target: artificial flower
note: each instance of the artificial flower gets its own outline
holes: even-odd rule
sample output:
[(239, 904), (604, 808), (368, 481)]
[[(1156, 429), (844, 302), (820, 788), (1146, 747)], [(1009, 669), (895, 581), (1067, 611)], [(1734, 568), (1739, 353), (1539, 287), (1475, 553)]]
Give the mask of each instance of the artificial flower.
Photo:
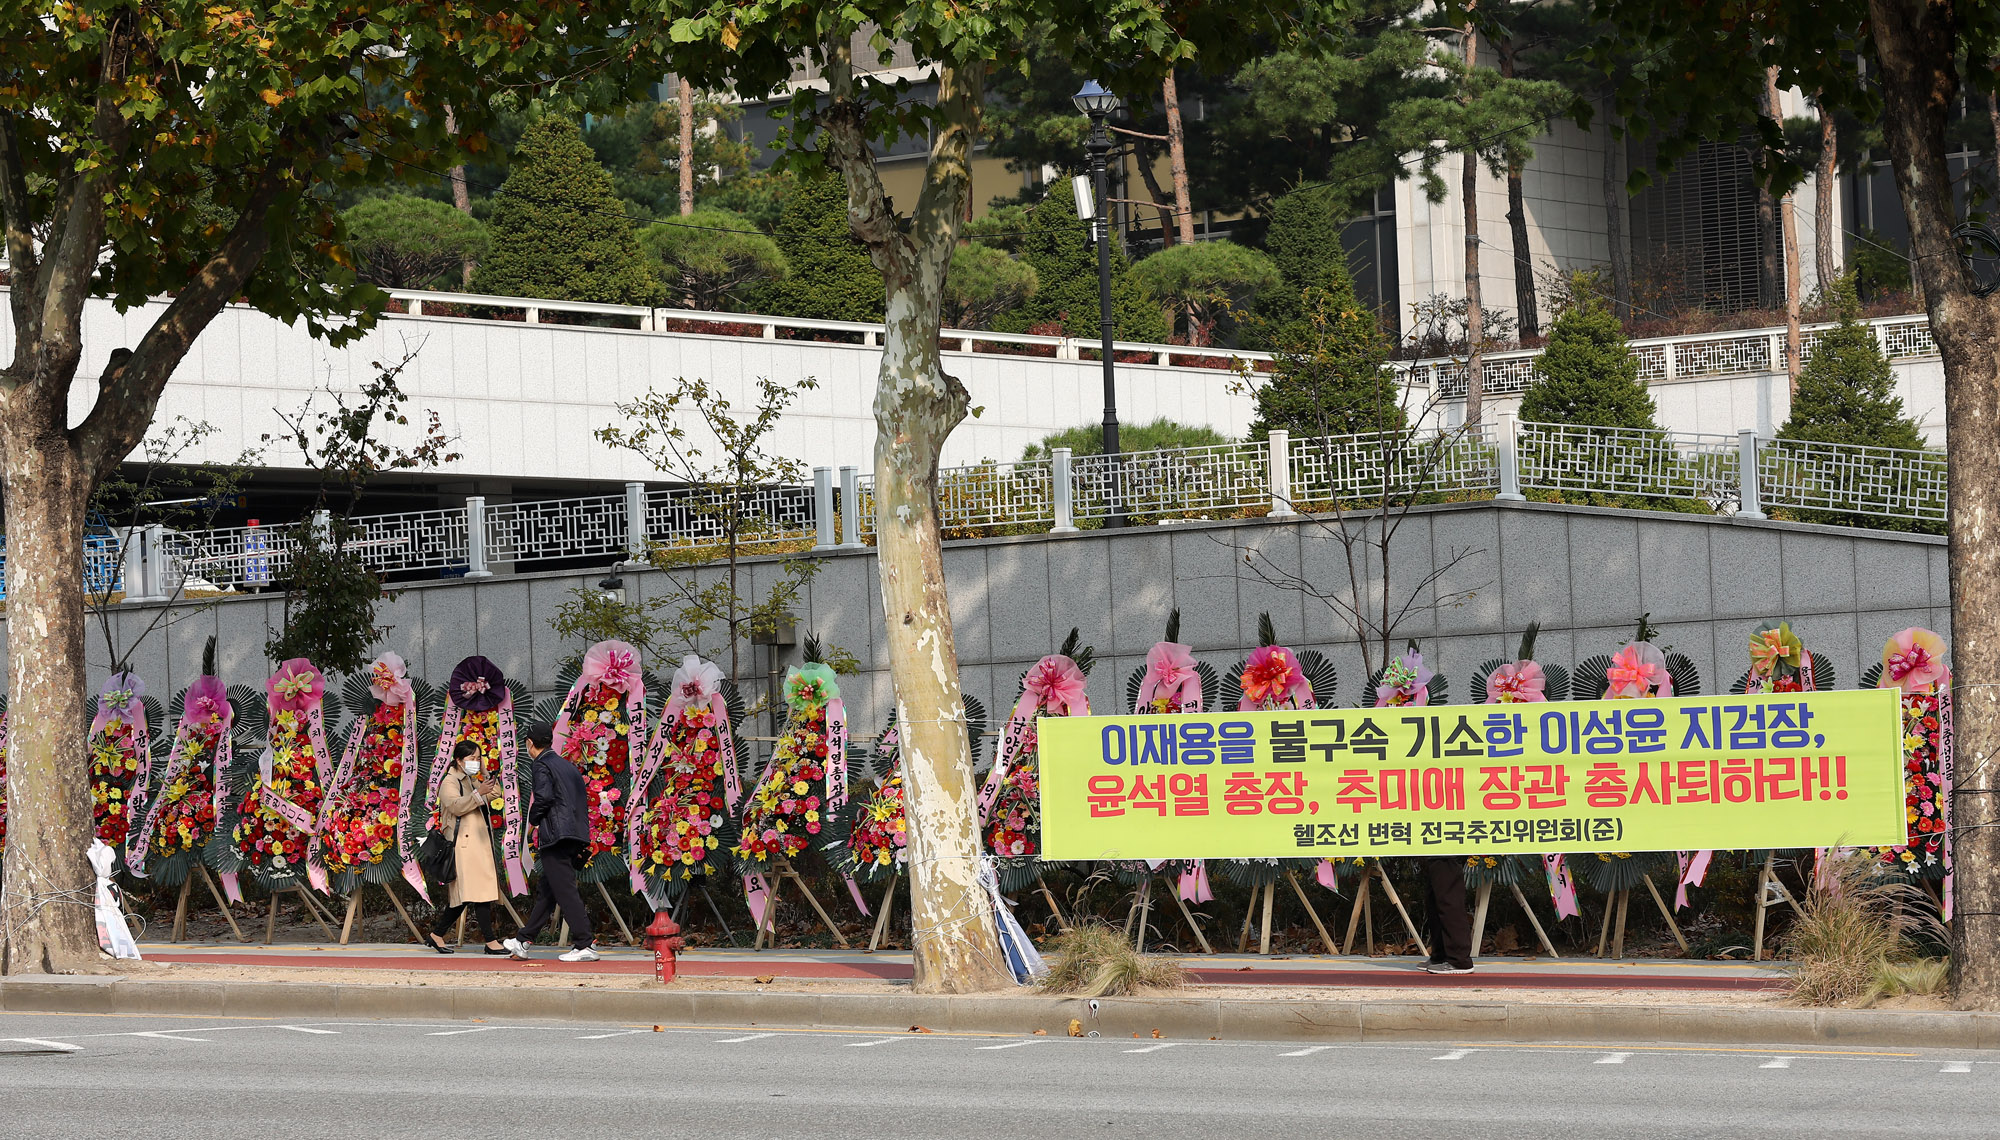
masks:
[(1259, 646), (1250, 653), (1239, 679), (1242, 693), (1239, 703), (1239, 711), (1309, 707), (1312, 699), (1311, 687), (1292, 652), (1281, 645)]
[(1525, 660), (1499, 665), (1487, 678), (1486, 691), (1487, 703), (1534, 703), (1546, 701), (1546, 677), (1541, 667), (1534, 661)]
[(1944, 683), (1949, 674), (1944, 661), (1946, 649), (1943, 639), (1937, 634), (1926, 629), (1912, 627), (1893, 635), (1885, 646), (1882, 658), (1883, 671), (1877, 685), (1881, 687), (1898, 686), (1907, 694)]
[(1627, 645), (1616, 653), (1606, 673), (1608, 684), (1607, 699), (1627, 699), (1653, 696), (1657, 688), (1660, 696), (1671, 696), (1671, 681), (1668, 675), (1663, 652), (1648, 642), (1636, 642)]

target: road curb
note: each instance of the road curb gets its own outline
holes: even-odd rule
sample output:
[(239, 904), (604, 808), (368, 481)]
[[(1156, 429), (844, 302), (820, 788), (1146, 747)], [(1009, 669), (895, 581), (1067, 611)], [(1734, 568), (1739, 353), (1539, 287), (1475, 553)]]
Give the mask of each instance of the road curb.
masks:
[(1621, 1005), (1516, 1004), (1498, 1001), (1349, 1002), (1157, 997), (1100, 999), (1096, 1011), (1083, 999), (1029, 995), (818, 994), (786, 991), (605, 990), (582, 987), (522, 989), (470, 986), (319, 984), (300, 982), (207, 982), (106, 977), (0, 979), (0, 1010), (19, 1012), (269, 1018), (478, 1019), (848, 1029), (909, 1033), (913, 1027), (951, 1032), (1064, 1035), (1072, 1018), (1087, 1032), (1120, 1037), (1356, 1043), (1398, 1041), (1507, 1042), (1679, 1042), (1709, 1044), (1900, 1046), (1980, 1050), (2000, 1048), (2000, 1014), (1631, 1004)]

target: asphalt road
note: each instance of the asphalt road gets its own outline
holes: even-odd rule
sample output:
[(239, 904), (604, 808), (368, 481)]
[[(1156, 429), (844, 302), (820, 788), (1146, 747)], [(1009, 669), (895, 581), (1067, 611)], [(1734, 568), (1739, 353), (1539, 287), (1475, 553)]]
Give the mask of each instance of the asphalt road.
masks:
[(855, 1033), (643, 1026), (98, 1017), (0, 1013), (0, 1136), (13, 1138), (198, 1137), (208, 1140), (291, 1138), (664, 1136), (727, 1140), (754, 1137), (1144, 1137), (1148, 1140), (1353, 1137), (1388, 1140), (1674, 1137), (1780, 1138), (2000, 1136), (2000, 1054), (1942, 1053), (1927, 1049), (1754, 1049), (1690, 1046), (1299, 1045), (1221, 1042)]

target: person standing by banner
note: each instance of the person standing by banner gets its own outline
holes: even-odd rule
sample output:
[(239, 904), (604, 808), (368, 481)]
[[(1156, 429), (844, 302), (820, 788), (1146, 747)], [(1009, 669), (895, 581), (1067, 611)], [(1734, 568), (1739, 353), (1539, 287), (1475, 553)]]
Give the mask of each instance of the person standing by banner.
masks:
[(529, 946), (559, 908), (572, 936), (572, 949), (558, 957), (565, 962), (597, 961), (588, 913), (577, 887), (577, 876), (589, 853), (588, 789), (577, 767), (550, 749), (553, 732), (547, 724), (535, 724), (520, 737), (533, 754), (533, 795), (529, 815), (542, 871), (533, 905), (516, 937), (503, 943), (515, 960), (526, 960)]
[(1465, 859), (1459, 855), (1421, 858), (1428, 881), (1426, 920), (1430, 949), (1427, 971), (1433, 974), (1461, 974), (1473, 972), (1470, 916), (1467, 910), (1464, 874)]

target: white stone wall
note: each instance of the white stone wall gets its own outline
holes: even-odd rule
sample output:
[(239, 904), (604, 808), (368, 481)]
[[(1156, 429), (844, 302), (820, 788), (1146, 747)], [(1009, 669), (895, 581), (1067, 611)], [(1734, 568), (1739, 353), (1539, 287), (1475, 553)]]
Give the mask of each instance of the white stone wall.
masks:
[[(221, 429), (188, 462), (229, 462), (268, 434), (283, 435), (280, 414), (295, 411), (319, 385), (354, 394), (384, 364), (416, 354), (401, 379), (412, 421), (434, 409), (463, 457), (441, 469), (443, 474), (521, 479), (647, 480), (660, 477), (639, 458), (597, 442), (592, 432), (617, 420), (616, 405), (684, 377), (706, 377), (740, 409), (754, 406), (756, 377), (817, 378), (818, 389), (801, 392), (775, 434), (772, 450), (811, 465), (873, 467), (873, 401), (882, 350), (858, 345), (389, 315), (362, 339), (338, 349), (247, 308), (231, 306), (201, 335), (161, 400), (155, 430), (181, 416)], [(966, 383), (981, 414), (960, 426), (945, 446), (946, 465), (1013, 458), (1052, 431), (1102, 420), (1101, 365), (1086, 361), (947, 352), (946, 367)], [(1120, 363), (1118, 370), (1120, 420), (1130, 425), (1164, 417), (1240, 436), (1249, 424), (1252, 405), (1223, 370)], [(86, 315), (82, 377), (98, 375), (113, 348), (135, 344), (163, 307), (154, 304), (119, 315), (108, 302), (92, 302)], [(282, 442), (267, 446), (260, 467), (302, 468), (299, 450)], [(72, 395), (71, 422), (80, 422), (95, 396), (95, 385), (79, 381)], [(11, 325), (0, 322), (0, 352), (11, 353)]]

